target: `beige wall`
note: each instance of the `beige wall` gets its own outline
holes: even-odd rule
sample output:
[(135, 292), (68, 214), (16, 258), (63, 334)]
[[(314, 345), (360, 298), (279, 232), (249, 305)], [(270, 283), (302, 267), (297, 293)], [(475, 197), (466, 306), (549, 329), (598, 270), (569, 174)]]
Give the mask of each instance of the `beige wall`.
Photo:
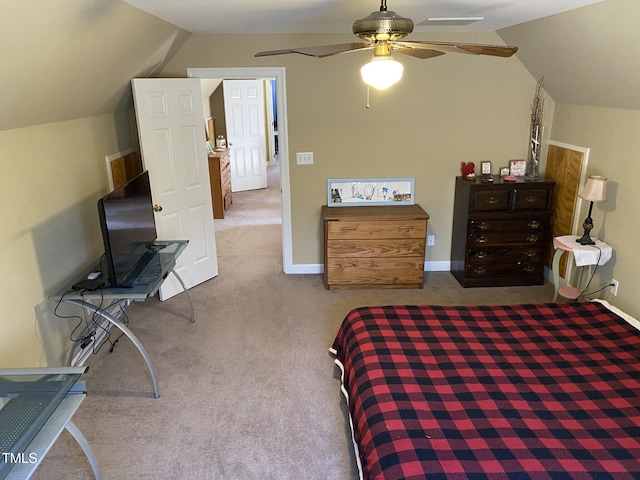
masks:
[[(436, 235), (436, 245), (428, 249), (427, 260), (449, 262), (454, 177), (459, 173), (460, 162), (492, 160), (495, 171), (510, 160), (526, 157), (530, 107), (536, 81), (516, 58), (507, 59), (451, 54), (428, 60), (397, 56), (405, 65), (405, 75), (400, 83), (383, 93), (371, 90), (371, 109), (365, 109), (366, 90), (359, 76), (359, 67), (368, 61), (371, 53), (359, 52), (322, 59), (293, 55), (265, 58), (254, 58), (255, 51), (295, 46), (348, 42), (352, 40), (352, 35), (193, 35), (167, 65), (161, 76), (185, 76), (188, 67), (283, 66), (286, 72), (289, 131), (290, 173), (294, 264), (322, 264), (322, 246), (320, 208), (326, 201), (326, 178), (375, 177), (415, 177), (417, 202), (430, 214), (429, 233)], [(484, 32), (472, 34), (455, 34), (456, 40), (480, 43), (503, 43), (496, 34)], [(315, 163), (312, 167), (295, 165), (295, 152), (313, 151)], [(453, 36), (440, 34), (442, 40), (453, 40)], [(549, 111), (553, 110), (553, 102), (549, 100)]]
[(128, 114), (131, 104), (130, 78), (154, 74), (190, 34), (119, 0), (55, 1), (33, 0), (28, 2), (1, 2), (0, 7), (0, 45), (2, 64), (0, 79), (0, 158), (2, 184), (0, 199), (0, 367), (58, 365), (66, 361), (69, 334), (78, 321), (53, 318), (53, 304), (46, 298), (103, 251), (95, 201), (108, 190), (105, 157), (134, 146)]
[(0, 163), (3, 167), (3, 186), (0, 190), (0, 215), (2, 222), (0, 233), (0, 269), (2, 273), (0, 295), (0, 363), (3, 367), (59, 364), (64, 361), (71, 326), (78, 322), (56, 319), (52, 315), (55, 304), (45, 300), (81, 269), (102, 253), (102, 249), (96, 205), (97, 199), (106, 192), (108, 183), (105, 156), (119, 151), (118, 125), (127, 125), (128, 119), (110, 115), (101, 116), (11, 130), (0, 131)]
[[(592, 235), (611, 245), (615, 251), (611, 261), (599, 269), (595, 285), (606, 285), (613, 276), (620, 282), (618, 297), (608, 296), (609, 301), (636, 318), (640, 318), (640, 310), (636, 297), (638, 290), (637, 280), (639, 276), (640, 261), (636, 253), (640, 231), (640, 226), (637, 221), (639, 201), (636, 184), (640, 175), (640, 111), (566, 105), (556, 105), (552, 140), (590, 148), (587, 175), (602, 175), (608, 178), (606, 203), (594, 204), (592, 217), (594, 222)], [(579, 218), (584, 219), (587, 214), (587, 201)]]

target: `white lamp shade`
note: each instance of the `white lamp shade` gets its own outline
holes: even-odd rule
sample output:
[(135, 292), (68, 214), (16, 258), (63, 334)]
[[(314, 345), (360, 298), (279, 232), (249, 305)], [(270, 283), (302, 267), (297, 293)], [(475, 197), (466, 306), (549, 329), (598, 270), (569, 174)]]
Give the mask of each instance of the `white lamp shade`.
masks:
[(606, 186), (607, 178), (602, 176), (592, 175), (588, 179), (582, 190), (579, 195), (583, 199), (594, 202), (602, 202), (606, 201)]
[(364, 82), (377, 89), (382, 90), (386, 89), (396, 83), (401, 79), (403, 71), (403, 65), (393, 59), (389, 56), (384, 56), (380, 57), (375, 57), (361, 68), (361, 75)]

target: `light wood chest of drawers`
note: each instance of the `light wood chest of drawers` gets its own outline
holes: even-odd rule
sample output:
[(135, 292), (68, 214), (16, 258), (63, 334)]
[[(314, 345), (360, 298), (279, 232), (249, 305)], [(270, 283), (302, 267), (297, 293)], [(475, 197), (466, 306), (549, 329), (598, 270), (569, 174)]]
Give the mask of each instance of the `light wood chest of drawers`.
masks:
[(523, 180), (511, 183), (503, 182), (501, 178), (496, 176), (493, 183), (483, 183), (479, 177), (472, 181), (456, 178), (451, 254), (451, 272), (463, 287), (535, 285), (544, 283), (544, 266), (545, 254), (551, 243), (551, 217), (554, 183), (541, 180)]
[(324, 281), (326, 289), (418, 288), (423, 287), (427, 223), (429, 216), (418, 204), (397, 206), (322, 207), (322, 215), (324, 226)]
[(214, 219), (223, 219), (226, 211), (232, 203), (231, 177), (229, 149), (222, 151), (217, 151), (208, 154), (209, 172), (212, 200)]

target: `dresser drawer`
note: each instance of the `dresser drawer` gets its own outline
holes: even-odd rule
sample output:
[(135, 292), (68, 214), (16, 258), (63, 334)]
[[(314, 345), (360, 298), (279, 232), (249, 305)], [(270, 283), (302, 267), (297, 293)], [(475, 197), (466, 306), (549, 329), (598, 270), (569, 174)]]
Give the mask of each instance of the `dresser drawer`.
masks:
[(330, 221), (326, 223), (327, 240), (344, 239), (392, 239), (413, 238), (417, 239), (426, 237), (426, 221), (392, 220), (382, 222), (370, 221)]
[(544, 232), (534, 232), (506, 231), (504, 232), (486, 232), (477, 234), (473, 233), (469, 234), (468, 243), (469, 247), (485, 246), (512, 245), (542, 245), (545, 238)]
[(385, 257), (373, 258), (350, 258), (327, 258), (326, 263), (328, 284), (334, 289), (340, 285), (361, 287), (369, 285), (379, 288), (382, 284), (387, 288), (394, 285), (400, 287), (411, 285), (417, 287), (422, 286), (424, 271), (424, 257), (419, 257), (398, 259)]
[(472, 198), (473, 200), (471, 207), (472, 211), (480, 212), (499, 211), (506, 211), (509, 209), (510, 191), (511, 190), (502, 188), (503, 189), (496, 189), (488, 190), (490, 189), (474, 190)]
[(513, 210), (545, 210), (550, 208), (551, 190), (550, 188), (531, 188), (521, 189), (515, 188), (514, 193)]
[(521, 277), (540, 278), (543, 274), (544, 265), (540, 262), (525, 263), (517, 262), (503, 262), (490, 264), (482, 263), (472, 263), (467, 265), (465, 275), (471, 278), (484, 278), (516, 276)]
[(471, 248), (468, 253), (468, 264), (493, 263), (501, 263), (514, 264), (526, 262), (539, 262), (544, 259), (542, 258), (543, 250), (542, 245), (536, 245), (532, 246), (521, 246), (517, 247), (507, 246), (503, 247)]
[(469, 232), (476, 234), (481, 234), (487, 232), (512, 231), (543, 231), (548, 222), (548, 217), (542, 217), (540, 218), (526, 218), (500, 219), (492, 219), (470, 220), (469, 225)]
[(424, 257), (425, 251), (425, 244), (424, 239), (402, 239), (350, 240), (352, 239), (345, 240), (337, 239), (329, 243), (326, 249), (326, 253), (329, 258), (336, 257)]

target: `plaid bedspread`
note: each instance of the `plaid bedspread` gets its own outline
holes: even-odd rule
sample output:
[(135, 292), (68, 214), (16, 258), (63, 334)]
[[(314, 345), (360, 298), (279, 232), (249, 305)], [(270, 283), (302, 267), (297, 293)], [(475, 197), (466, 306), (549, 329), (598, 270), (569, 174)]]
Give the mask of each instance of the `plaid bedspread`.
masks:
[(348, 313), (331, 348), (343, 370), (343, 388), (347, 397), (363, 478), (380, 480), (439, 479), (640, 479), (640, 332), (605, 306), (595, 303), (452, 307), (442, 306), (392, 306), (359, 308)]

